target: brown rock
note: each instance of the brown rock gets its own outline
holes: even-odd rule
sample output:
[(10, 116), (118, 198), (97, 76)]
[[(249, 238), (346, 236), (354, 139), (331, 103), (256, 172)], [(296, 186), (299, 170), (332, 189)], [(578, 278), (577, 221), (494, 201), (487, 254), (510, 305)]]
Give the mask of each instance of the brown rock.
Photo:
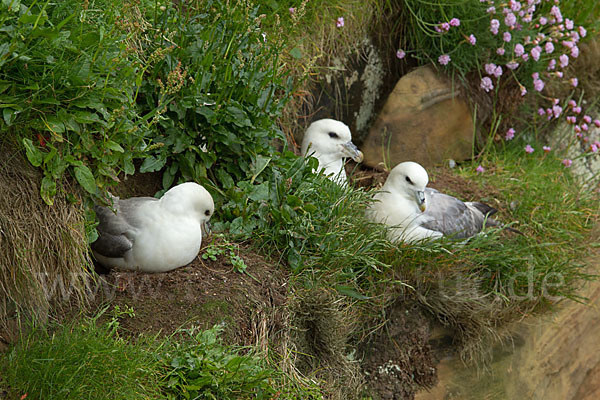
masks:
[(446, 78), (440, 75), (429, 66), (424, 66), (416, 69), (402, 77), (398, 82), (377, 118), (361, 148), (364, 155), (364, 164), (381, 170), (385, 162), (390, 168), (404, 161), (416, 161), (427, 167), (448, 159), (463, 160), (471, 157), (473, 138), (473, 122), (470, 109), (465, 100), (459, 97), (459, 88), (455, 86)]

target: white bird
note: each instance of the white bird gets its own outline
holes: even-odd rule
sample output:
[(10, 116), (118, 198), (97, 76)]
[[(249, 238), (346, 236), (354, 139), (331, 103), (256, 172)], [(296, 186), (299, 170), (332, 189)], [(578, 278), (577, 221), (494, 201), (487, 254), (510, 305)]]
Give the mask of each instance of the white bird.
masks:
[(214, 203), (211, 195), (205, 188), (195, 182), (186, 182), (169, 189), (160, 199), (148, 197), (135, 197), (122, 200), (114, 197), (113, 210), (108, 207), (96, 206), (95, 211), (99, 221), (97, 228), (99, 236), (97, 240), (90, 245), (97, 261), (105, 267), (154, 273), (169, 271), (188, 264), (198, 255), (203, 235), (210, 232), (208, 223), (214, 211)]
[(349, 157), (357, 162), (361, 162), (363, 158), (363, 154), (352, 142), (351, 132), (348, 126), (339, 121), (331, 119), (322, 119), (312, 123), (305, 132), (301, 148), (302, 156), (314, 156), (319, 162), (319, 170), (323, 169), (325, 174), (332, 180), (344, 186), (347, 185), (347, 178), (344, 166), (344, 158)]
[(390, 239), (394, 241), (414, 242), (429, 239), (436, 239), (446, 236), (462, 239), (474, 236), (486, 226), (502, 226), (498, 222), (489, 217), (498, 211), (487, 205), (477, 202), (464, 202), (454, 197), (426, 187), (428, 183), (428, 174), (422, 166), (414, 162), (404, 162), (393, 168), (381, 190), (374, 197), (375, 201), (370, 208), (369, 212), (373, 221), (390, 225)]

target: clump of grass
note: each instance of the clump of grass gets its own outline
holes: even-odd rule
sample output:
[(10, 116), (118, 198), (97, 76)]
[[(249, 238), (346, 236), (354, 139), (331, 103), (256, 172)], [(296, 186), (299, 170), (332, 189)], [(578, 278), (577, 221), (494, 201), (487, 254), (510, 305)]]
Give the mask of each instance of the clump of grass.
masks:
[(351, 348), (352, 336), (358, 329), (360, 308), (354, 307), (353, 300), (348, 297), (342, 295), (332, 288), (324, 286), (315, 286), (307, 288), (298, 287), (291, 296), (289, 307), (291, 315), (290, 319), (291, 323), (290, 332), (293, 351), (289, 356), (294, 360), (293, 364), (302, 374), (319, 379), (332, 398), (337, 399), (349, 399), (357, 397), (364, 384), (364, 380), (360, 370), (360, 364), (347, 355), (352, 352)]
[(130, 339), (119, 335), (119, 320), (124, 314), (134, 318), (134, 309), (114, 307), (106, 323), (99, 322), (99, 318), (108, 311), (108, 306), (93, 317), (78, 319), (67, 323), (35, 328), (0, 359), (0, 383), (9, 388), (12, 395), (43, 399), (170, 399), (247, 399), (251, 398), (322, 399), (319, 389), (314, 384), (287, 375), (272, 366), (269, 359), (250, 348), (223, 345), (219, 337), (223, 329), (220, 325), (204, 331), (194, 328), (179, 331), (159, 342), (155, 337), (138, 336)]
[(105, 399), (138, 399), (161, 398), (159, 364), (158, 360), (150, 349), (155, 349), (153, 342), (141, 339), (134, 343), (130, 343), (119, 337), (112, 324), (97, 325), (95, 318), (58, 326), (50, 325), (44, 328), (37, 328), (19, 342), (0, 362), (0, 367), (4, 382), (15, 394), (40, 399), (80, 399), (84, 398)]
[(51, 304), (58, 305), (62, 302), (73, 300), (83, 301), (87, 275), (84, 267), (90, 264), (87, 252), (87, 243), (84, 227), (85, 214), (83, 208), (63, 193), (56, 195), (54, 207), (48, 207), (39, 196), (39, 186), (42, 179), (41, 174), (28, 164), (20, 154), (9, 147), (6, 142), (0, 145), (1, 158), (0, 171), (0, 240), (2, 251), (0, 251), (0, 327), (5, 327), (8, 320), (19, 318), (44, 321), (47, 317)]
[[(488, 168), (485, 174), (477, 176), (473, 165), (463, 166), (457, 172), (477, 185), (493, 188), (501, 212), (498, 218), (507, 223), (513, 222), (525, 235), (516, 235), (496, 230), (473, 238), (461, 246), (449, 246), (443, 242), (430, 246), (429, 251), (404, 248), (403, 272), (397, 272), (401, 278), (415, 287), (418, 300), (441, 322), (455, 330), (463, 359), (478, 359), (486, 355), (489, 342), (502, 338), (507, 324), (521, 316), (544, 311), (563, 299), (580, 299), (577, 292), (582, 282), (592, 278), (584, 263), (593, 239), (590, 234), (598, 215), (598, 196), (579, 186), (575, 178), (551, 156), (525, 155), (520, 143), (501, 152), (489, 151), (483, 164)], [(494, 201), (491, 197), (483, 201)]]

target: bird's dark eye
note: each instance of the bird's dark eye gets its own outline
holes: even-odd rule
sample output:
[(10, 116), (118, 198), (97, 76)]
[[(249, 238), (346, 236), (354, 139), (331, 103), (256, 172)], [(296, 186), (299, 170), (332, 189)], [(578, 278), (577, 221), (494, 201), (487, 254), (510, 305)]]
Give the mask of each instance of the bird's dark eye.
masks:
[(207, 216), (210, 216), (210, 210), (207, 210), (203, 213)]
[(328, 133), (329, 137), (334, 138), (338, 138), (338, 134), (334, 132), (330, 132)]
[(413, 184), (412, 180), (407, 176), (405, 177), (407, 178), (405, 178), (408, 183)]

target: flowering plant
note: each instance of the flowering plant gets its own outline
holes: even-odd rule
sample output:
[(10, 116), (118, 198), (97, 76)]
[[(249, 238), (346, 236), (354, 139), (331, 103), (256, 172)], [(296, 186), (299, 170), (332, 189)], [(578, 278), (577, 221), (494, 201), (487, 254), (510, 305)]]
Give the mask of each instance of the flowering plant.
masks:
[[(571, 124), (576, 135), (582, 142), (586, 142), (586, 133), (597, 121), (586, 115), (580, 118), (582, 100), (563, 100), (549, 96), (544, 91), (549, 81), (553, 81), (574, 88), (578, 86), (579, 81), (568, 66), (580, 55), (579, 42), (588, 36), (588, 28), (563, 14), (561, 0), (459, 0), (451, 2), (438, 1), (407, 0), (406, 4), (411, 20), (409, 25), (414, 27), (406, 48), (398, 50), (422, 61), (427, 61), (465, 77), (469, 73), (478, 72), (479, 89), (496, 96), (501, 87), (509, 82), (516, 82), (520, 97), (529, 94), (539, 95), (546, 106), (539, 109), (535, 121), (551, 121), (562, 117)], [(504, 138), (509, 141), (515, 137), (515, 130), (511, 127)], [(590, 145), (588, 150), (593, 151), (598, 148)]]

